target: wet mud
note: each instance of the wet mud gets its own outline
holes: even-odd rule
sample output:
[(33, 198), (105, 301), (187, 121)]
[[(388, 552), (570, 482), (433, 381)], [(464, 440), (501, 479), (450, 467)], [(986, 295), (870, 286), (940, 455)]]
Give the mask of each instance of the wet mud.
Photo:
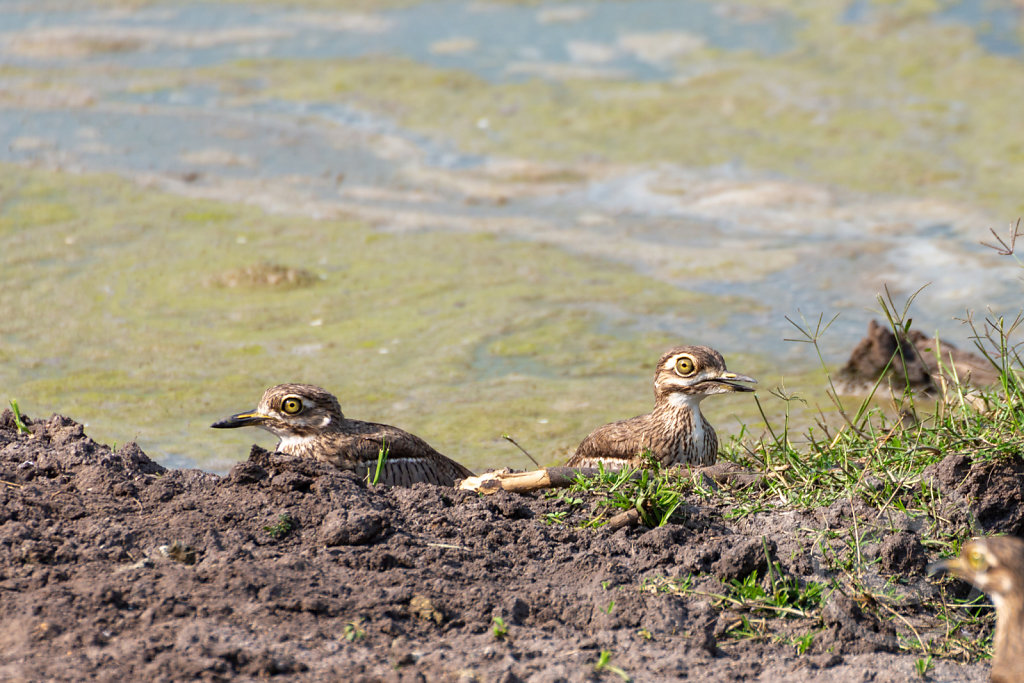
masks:
[[(0, 418), (0, 678), (7, 680), (225, 680), (282, 676), (290, 680), (486, 680), (490, 681), (685, 680), (904, 681), (913, 677), (917, 655), (900, 649), (909, 629), (834, 580), (821, 554), (842, 545), (857, 515), (865, 550), (877, 558), (864, 582), (888, 586), (906, 604), (921, 604), (913, 620), (917, 634), (940, 638), (941, 628), (924, 601), (938, 590), (923, 573), (933, 551), (923, 547), (917, 530), (926, 522), (892, 513), (883, 523), (854, 499), (816, 510), (777, 509), (731, 519), (727, 507), (693, 496), (681, 521), (660, 528), (582, 529), (594, 502), (573, 505), (543, 494), (486, 496), (426, 485), (378, 489), (324, 464), (272, 454), (257, 448), (226, 475), (162, 468), (131, 442), (113, 450), (90, 439), (77, 421), (57, 415), (28, 425), (32, 434), (19, 434), (9, 411)], [(1021, 467), (978, 463), (952, 454), (925, 472), (943, 500), (932, 523), (959, 524), (974, 518), (980, 532), (1023, 532)], [(818, 608), (801, 617), (765, 614), (771, 637), (737, 638), (738, 614), (720, 598), (732, 581), (765, 574), (770, 565), (805, 586), (814, 581), (829, 585)], [(929, 673), (932, 680), (986, 681), (987, 665), (936, 659)], [(793, 643), (807, 633), (814, 635), (801, 653)], [(550, 524), (552, 513), (562, 513), (563, 523)]]

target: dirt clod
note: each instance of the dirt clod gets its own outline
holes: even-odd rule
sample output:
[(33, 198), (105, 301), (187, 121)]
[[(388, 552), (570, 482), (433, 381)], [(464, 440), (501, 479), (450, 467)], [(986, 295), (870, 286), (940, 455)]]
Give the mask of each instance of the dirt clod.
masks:
[(884, 571), (903, 576), (922, 573), (927, 563), (927, 559), (923, 546), (917, 536), (908, 532), (900, 532), (885, 539), (881, 545), (879, 552), (882, 567)]
[(837, 591), (833, 593), (826, 603), (821, 616), (827, 631), (817, 644), (825, 651), (840, 654), (854, 654), (878, 652), (897, 652), (899, 647), (894, 628), (887, 622), (882, 621), (874, 615), (866, 612), (849, 597)]

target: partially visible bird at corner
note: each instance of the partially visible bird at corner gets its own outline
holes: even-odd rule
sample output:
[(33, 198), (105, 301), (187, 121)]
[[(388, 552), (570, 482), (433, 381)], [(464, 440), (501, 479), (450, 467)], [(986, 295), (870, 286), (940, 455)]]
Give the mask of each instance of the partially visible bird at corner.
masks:
[(932, 564), (929, 568), (930, 573), (948, 572), (969, 582), (990, 596), (996, 609), (996, 622), (991, 677), (993, 683), (1018, 683), (1024, 681), (1024, 540), (1006, 535), (974, 539), (963, 546), (960, 556)]
[(277, 451), (296, 456), (310, 457), (365, 476), (375, 472), (381, 450), (385, 448), (386, 456), (378, 484), (406, 486), (421, 482), (452, 487), (460, 480), (473, 475), (471, 471), (435, 450), (421, 438), (393, 426), (354, 420), (345, 417), (336, 396), (317, 386), (306, 384), (282, 384), (266, 389), (256, 409), (236, 414), (214, 423), (213, 428), (261, 427), (279, 437)]
[(716, 432), (700, 411), (700, 402), (710, 395), (737, 392), (753, 392), (753, 388), (738, 383), (757, 383), (752, 377), (728, 371), (722, 354), (706, 346), (680, 346), (667, 351), (658, 362), (654, 378), (655, 407), (651, 413), (607, 424), (595, 430), (583, 440), (566, 465), (573, 467), (596, 467), (600, 464), (607, 469), (620, 469), (625, 466), (642, 467), (642, 454), (648, 450), (662, 466), (683, 465), (712, 465), (718, 458), (718, 440)]

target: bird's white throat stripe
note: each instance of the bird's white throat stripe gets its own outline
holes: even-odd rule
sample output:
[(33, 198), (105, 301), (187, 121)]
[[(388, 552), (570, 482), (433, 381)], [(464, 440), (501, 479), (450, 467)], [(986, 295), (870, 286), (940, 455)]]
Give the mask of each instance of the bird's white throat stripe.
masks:
[(314, 441), (315, 437), (311, 435), (304, 436), (294, 435), (289, 435), (285, 436), (281, 436), (280, 441), (278, 445), (277, 450), (281, 452), (287, 452), (291, 450), (305, 445)]
[(668, 399), (669, 405), (676, 408), (687, 408), (694, 412), (696, 415), (700, 415), (699, 404), (706, 396), (705, 394), (688, 394), (676, 391), (669, 394)]

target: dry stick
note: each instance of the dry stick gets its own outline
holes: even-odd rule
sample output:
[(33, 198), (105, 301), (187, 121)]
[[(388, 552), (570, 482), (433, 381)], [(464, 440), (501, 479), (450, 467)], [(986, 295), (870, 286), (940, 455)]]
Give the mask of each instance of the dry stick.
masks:
[(593, 476), (598, 474), (599, 470), (592, 468), (552, 467), (526, 472), (495, 471), (468, 478), (462, 481), (458, 488), (488, 494), (503, 490), (515, 492), (527, 492), (541, 489), (567, 487), (573, 483), (578, 475)]
[(467, 551), (471, 551), (471, 549), (467, 547), (457, 545), (441, 543), (427, 543), (426, 545), (429, 547), (433, 547), (445, 549), (462, 550)]
[(541, 469), (542, 467), (536, 459), (508, 434), (502, 434), (502, 438), (508, 441), (518, 448), (521, 451), (535, 464), (538, 469)]
[(904, 617), (883, 602), (879, 601), (876, 603), (885, 609), (904, 623), (913, 633), (917, 639), (920, 646), (924, 654), (926, 655), (930, 654), (930, 650), (925, 644), (919, 633), (911, 623)]
[[(574, 483), (579, 476), (592, 477), (599, 475), (600, 470), (596, 468), (582, 468), (559, 466), (524, 472), (513, 472), (506, 470), (490, 472), (464, 479), (458, 488), (485, 494), (491, 494), (501, 490), (521, 493), (544, 489), (568, 487)], [(702, 473), (718, 483), (734, 482), (741, 485), (750, 485), (765, 478), (763, 474), (732, 470), (732, 463), (720, 463), (709, 467), (699, 468), (684, 468), (683, 474), (690, 476), (696, 473)], [(643, 471), (635, 471), (630, 478), (642, 477)]]
[(8, 486), (16, 488), (22, 488), (25, 486), (24, 485), (11, 482), (4, 480), (0, 480), (0, 484), (1, 483)]
[(857, 578), (860, 579), (862, 575), (861, 568), (863, 562), (861, 552), (861, 539), (857, 522), (857, 515), (853, 505), (852, 494), (848, 499), (850, 506), (854, 535), (854, 540), (856, 549), (857, 569)]

